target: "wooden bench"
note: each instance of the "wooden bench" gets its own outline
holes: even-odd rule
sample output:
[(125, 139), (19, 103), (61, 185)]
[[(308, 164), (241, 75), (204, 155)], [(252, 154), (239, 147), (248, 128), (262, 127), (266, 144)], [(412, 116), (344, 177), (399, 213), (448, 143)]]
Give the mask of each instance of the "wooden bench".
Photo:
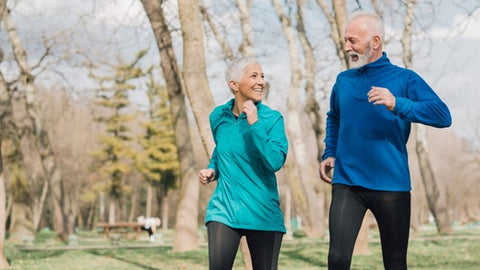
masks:
[(136, 222), (116, 222), (114, 223), (99, 223), (98, 222), (97, 227), (102, 229), (104, 234), (108, 239), (112, 239), (110, 233), (115, 232), (126, 234), (133, 232), (135, 232), (135, 240), (138, 240), (138, 237), (142, 227), (142, 225)]

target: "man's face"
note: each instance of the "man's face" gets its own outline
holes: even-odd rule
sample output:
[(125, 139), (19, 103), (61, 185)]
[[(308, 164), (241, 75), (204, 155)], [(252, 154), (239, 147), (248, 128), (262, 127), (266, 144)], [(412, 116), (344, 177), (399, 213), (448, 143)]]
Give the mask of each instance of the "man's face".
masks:
[(344, 40), (345, 38), (344, 51), (347, 53), (351, 69), (352, 68), (359, 68), (372, 61), (371, 60), (373, 52), (372, 47), (372, 41), (371, 36), (368, 31), (366, 27), (366, 23), (362, 19), (358, 19), (351, 22), (347, 27), (345, 31)]

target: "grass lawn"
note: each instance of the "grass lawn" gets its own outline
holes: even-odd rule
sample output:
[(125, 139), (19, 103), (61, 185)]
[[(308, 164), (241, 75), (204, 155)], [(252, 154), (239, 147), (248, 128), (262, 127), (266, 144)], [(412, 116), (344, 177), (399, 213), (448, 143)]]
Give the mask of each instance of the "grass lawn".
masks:
[[(33, 244), (22, 246), (15, 246), (7, 242), (6, 251), (12, 269), (150, 269), (183, 270), (208, 269), (208, 259), (206, 243), (201, 239), (199, 250), (181, 253), (172, 253), (171, 248), (173, 232), (169, 231), (163, 235), (164, 244), (160, 243), (149, 243), (146, 235), (137, 241), (127, 239), (113, 244), (95, 232), (79, 232), (78, 244), (73, 246), (56, 242), (54, 233), (43, 231), (38, 234)], [(480, 269), (480, 225), (456, 227), (453, 235), (446, 236), (438, 235), (432, 226), (423, 226), (419, 236), (411, 236), (408, 253), (408, 263), (409, 269), (451, 270), (469, 269), (476, 270)], [(324, 239), (315, 239), (302, 238), (290, 240), (284, 240), (279, 260), (279, 269), (283, 270), (298, 269), (306, 270), (311, 269), (326, 269), (326, 261), (328, 249), (328, 241)], [(377, 230), (370, 230), (370, 255), (354, 256), (351, 269), (383, 269), (380, 245)], [(244, 269), (240, 251), (235, 262), (234, 269)]]

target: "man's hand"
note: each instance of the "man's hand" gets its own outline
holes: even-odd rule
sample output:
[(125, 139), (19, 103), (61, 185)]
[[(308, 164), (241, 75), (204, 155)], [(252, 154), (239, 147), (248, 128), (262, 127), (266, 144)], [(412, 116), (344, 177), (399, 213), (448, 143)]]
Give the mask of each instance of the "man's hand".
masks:
[(204, 185), (205, 185), (215, 180), (215, 173), (213, 169), (201, 169), (199, 173), (200, 182)]
[(242, 106), (242, 112), (246, 114), (248, 124), (251, 125), (258, 121), (257, 109), (253, 101), (249, 100), (245, 102), (244, 102)]
[(320, 163), (319, 171), (321, 180), (322, 180), (327, 183), (330, 183), (331, 185), (332, 180), (330, 176), (329, 175), (332, 170), (333, 168), (334, 170), (335, 158), (333, 157), (328, 157)]
[(368, 100), (369, 102), (374, 104), (375, 105), (384, 105), (387, 109), (391, 111), (395, 108), (395, 104), (396, 100), (392, 93), (386, 88), (372, 86), (370, 91), (368, 93)]

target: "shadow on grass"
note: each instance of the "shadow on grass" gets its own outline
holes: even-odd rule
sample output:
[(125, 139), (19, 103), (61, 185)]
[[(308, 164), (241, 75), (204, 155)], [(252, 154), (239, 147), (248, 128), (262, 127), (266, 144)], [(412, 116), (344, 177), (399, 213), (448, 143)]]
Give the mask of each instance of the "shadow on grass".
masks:
[(318, 247), (315, 248), (307, 246), (300, 246), (295, 248), (290, 247), (288, 248), (282, 249), (279, 262), (279, 265), (287, 264), (293, 262), (296, 264), (300, 264), (308, 266), (312, 266), (325, 267), (327, 266), (326, 262), (327, 254), (325, 253), (319, 252)]
[(51, 258), (59, 257), (65, 254), (66, 251), (60, 250), (53, 250), (49, 251), (29, 251), (22, 254), (19, 252), (16, 253), (18, 254), (14, 254), (13, 257), (17, 257), (17, 255), (20, 259), (22, 257), (25, 259), (34, 259), (32, 260)]
[[(162, 268), (157, 268), (144, 264), (132, 259), (129, 259), (124, 256), (119, 256), (113, 253), (112, 251), (108, 250), (91, 250), (87, 252), (89, 253), (96, 256), (103, 257), (107, 257), (115, 259), (129, 264), (134, 265), (143, 269), (154, 270), (158, 270)], [(123, 253), (122, 253), (118, 255), (123, 255)]]

